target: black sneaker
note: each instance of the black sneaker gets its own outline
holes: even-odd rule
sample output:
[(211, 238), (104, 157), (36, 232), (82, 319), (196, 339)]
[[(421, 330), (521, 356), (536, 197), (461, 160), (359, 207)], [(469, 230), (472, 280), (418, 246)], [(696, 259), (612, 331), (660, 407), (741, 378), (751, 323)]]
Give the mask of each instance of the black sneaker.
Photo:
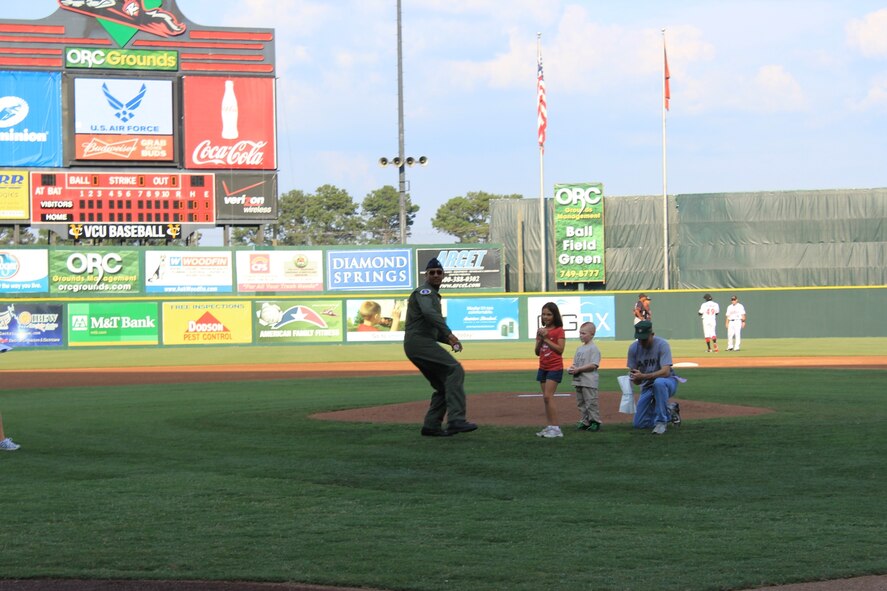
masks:
[(447, 431), (451, 434), (461, 433), (473, 431), (478, 428), (477, 424), (471, 422), (465, 421), (457, 421), (455, 422), (451, 422), (448, 424)]
[(447, 430), (440, 428), (432, 428), (422, 427), (421, 432), (421, 436), (434, 437), (447, 437), (452, 436), (452, 433)]
[(676, 426), (681, 425), (680, 408), (679, 404), (677, 402), (669, 404), (668, 408), (669, 418), (670, 422)]

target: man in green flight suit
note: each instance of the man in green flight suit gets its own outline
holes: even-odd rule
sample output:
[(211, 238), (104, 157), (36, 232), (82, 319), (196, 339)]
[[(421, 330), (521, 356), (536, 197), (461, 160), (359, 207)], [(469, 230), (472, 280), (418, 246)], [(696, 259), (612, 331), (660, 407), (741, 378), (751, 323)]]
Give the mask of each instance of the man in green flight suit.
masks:
[[(464, 388), (464, 370), (459, 362), (440, 347), (439, 343), (449, 344), (456, 353), (462, 351), (462, 344), (448, 327), (441, 311), (441, 297), (439, 289), (444, 277), (444, 268), (437, 258), (431, 258), (426, 267), (424, 284), (413, 291), (409, 298), (405, 324), (404, 350), (408, 358), (422, 373), (434, 389), (421, 432), (423, 436), (444, 437), (477, 429), (477, 424), (466, 421), (466, 404)], [(448, 420), (447, 429), (442, 429), (442, 422), (446, 413)]]

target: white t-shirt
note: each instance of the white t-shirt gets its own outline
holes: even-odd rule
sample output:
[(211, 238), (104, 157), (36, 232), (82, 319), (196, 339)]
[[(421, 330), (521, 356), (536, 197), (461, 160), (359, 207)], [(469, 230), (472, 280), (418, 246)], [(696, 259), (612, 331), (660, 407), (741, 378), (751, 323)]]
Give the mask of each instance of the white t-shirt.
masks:
[(701, 316), (704, 324), (712, 324), (716, 322), (716, 317), (719, 313), (719, 305), (715, 302), (710, 300), (703, 303), (699, 309), (699, 313)]
[(734, 304), (730, 304), (726, 310), (726, 316), (728, 320), (742, 320), (742, 317), (746, 315), (746, 312), (743, 305), (738, 302)]

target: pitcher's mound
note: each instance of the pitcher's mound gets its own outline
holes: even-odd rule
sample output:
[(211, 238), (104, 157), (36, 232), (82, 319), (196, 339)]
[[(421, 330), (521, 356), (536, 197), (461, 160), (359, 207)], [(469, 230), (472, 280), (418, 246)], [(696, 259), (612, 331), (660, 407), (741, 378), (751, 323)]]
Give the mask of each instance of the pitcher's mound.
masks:
[[(510, 392), (467, 396), (468, 419), (480, 424), (526, 426), (544, 424), (544, 404), (540, 393), (527, 392), (523, 393)], [(407, 423), (421, 424), (428, 408), (428, 400), (405, 403), (321, 413), (311, 416), (316, 419), (354, 422)], [(758, 415), (773, 412), (766, 408), (720, 404), (674, 398), (680, 405), (682, 420)], [(603, 424), (631, 422), (632, 416), (618, 412), (621, 394), (617, 392), (600, 392), (599, 404)], [(578, 420), (578, 411), (574, 394), (565, 392), (555, 395), (555, 405), (563, 424), (570, 424)]]

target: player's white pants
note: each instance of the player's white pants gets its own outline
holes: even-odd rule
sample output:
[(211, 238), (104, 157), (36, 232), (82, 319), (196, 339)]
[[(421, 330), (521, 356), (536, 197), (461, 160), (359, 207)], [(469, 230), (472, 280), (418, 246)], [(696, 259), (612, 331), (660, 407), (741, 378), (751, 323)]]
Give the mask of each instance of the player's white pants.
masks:
[[(728, 348), (740, 349), (742, 322), (742, 320), (731, 320), (728, 324)], [(735, 346), (734, 343), (734, 338), (735, 340)]]
[(714, 320), (709, 322), (703, 321), (703, 330), (704, 338), (708, 339), (711, 338), (716, 338), (716, 320)]

